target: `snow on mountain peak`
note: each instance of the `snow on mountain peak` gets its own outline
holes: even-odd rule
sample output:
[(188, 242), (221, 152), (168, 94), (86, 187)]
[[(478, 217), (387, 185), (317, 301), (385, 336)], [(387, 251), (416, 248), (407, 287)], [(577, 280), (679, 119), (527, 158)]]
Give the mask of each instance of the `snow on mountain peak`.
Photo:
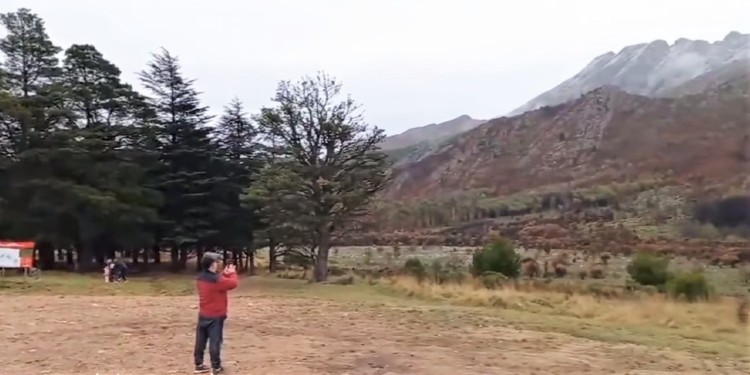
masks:
[(602, 86), (611, 85), (630, 93), (648, 96), (658, 96), (675, 88), (697, 77), (720, 68), (735, 61), (750, 58), (750, 34), (743, 34), (732, 30), (723, 40), (712, 43), (706, 41), (681, 38), (671, 45), (664, 40), (660, 40), (627, 46), (617, 53), (609, 52), (595, 58), (579, 73), (550, 90), (538, 96), (523, 106), (511, 112), (509, 116), (516, 115), (545, 106), (557, 105), (575, 99), (585, 93)]

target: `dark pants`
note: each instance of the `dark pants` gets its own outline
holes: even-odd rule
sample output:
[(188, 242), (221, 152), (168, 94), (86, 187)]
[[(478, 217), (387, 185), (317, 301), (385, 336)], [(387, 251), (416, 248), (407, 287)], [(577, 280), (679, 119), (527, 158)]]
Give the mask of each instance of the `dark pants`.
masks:
[(217, 368), (221, 366), (220, 352), (223, 339), (223, 329), (226, 318), (209, 318), (199, 317), (196, 330), (196, 338), (194, 354), (195, 361), (195, 365), (199, 365), (203, 364), (205, 348), (208, 342), (211, 364), (212, 368)]

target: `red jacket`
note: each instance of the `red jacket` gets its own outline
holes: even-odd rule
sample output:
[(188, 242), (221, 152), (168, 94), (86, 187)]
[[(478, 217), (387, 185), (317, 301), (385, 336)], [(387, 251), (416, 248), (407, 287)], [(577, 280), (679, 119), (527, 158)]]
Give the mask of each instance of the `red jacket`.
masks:
[(199, 316), (205, 318), (226, 318), (228, 310), (228, 299), (227, 292), (238, 286), (238, 278), (236, 273), (225, 275), (220, 275), (216, 273), (208, 271), (204, 271), (197, 277), (197, 287), (199, 295)]

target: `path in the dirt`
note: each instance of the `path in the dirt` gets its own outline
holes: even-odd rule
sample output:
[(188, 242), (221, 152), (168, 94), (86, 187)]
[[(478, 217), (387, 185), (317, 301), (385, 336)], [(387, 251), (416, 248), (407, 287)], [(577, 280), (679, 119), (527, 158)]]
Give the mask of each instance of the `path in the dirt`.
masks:
[[(345, 305), (302, 298), (247, 296), (234, 296), (225, 339), (224, 355), (228, 370), (237, 375), (290, 374), (414, 375), (563, 374), (742, 374), (741, 370), (723, 367), (679, 353), (654, 350), (631, 345), (612, 345), (560, 335), (498, 327), (478, 327), (463, 321), (438, 321), (415, 310), (359, 305)], [(8, 297), (0, 305), (0, 314), (4, 319), (0, 336), (3, 346), (0, 356), (4, 374), (185, 374), (191, 372), (196, 299), (189, 297)]]

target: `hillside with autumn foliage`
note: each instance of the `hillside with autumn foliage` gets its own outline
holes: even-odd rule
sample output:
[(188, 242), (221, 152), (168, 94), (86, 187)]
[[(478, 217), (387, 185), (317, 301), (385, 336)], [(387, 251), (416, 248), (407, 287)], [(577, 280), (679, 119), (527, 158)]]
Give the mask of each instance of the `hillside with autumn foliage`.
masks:
[(412, 163), (395, 168), (392, 180), (365, 229), (370, 235), (358, 235), (356, 242), (479, 245), (494, 233), (501, 233), (531, 247), (546, 248), (629, 248), (652, 246), (670, 251), (676, 247), (699, 256), (720, 257), (728, 253), (735, 257), (742, 248), (749, 208), (740, 203), (738, 222), (724, 225), (714, 217), (698, 218), (696, 212), (701, 205), (719, 204), (722, 199), (747, 192), (750, 173), (750, 80), (744, 75), (709, 86), (700, 93), (673, 98), (653, 98), (631, 94), (610, 86), (594, 90), (573, 101), (551, 107), (544, 107), (518, 116), (495, 119), (461, 135), (452, 142)]

